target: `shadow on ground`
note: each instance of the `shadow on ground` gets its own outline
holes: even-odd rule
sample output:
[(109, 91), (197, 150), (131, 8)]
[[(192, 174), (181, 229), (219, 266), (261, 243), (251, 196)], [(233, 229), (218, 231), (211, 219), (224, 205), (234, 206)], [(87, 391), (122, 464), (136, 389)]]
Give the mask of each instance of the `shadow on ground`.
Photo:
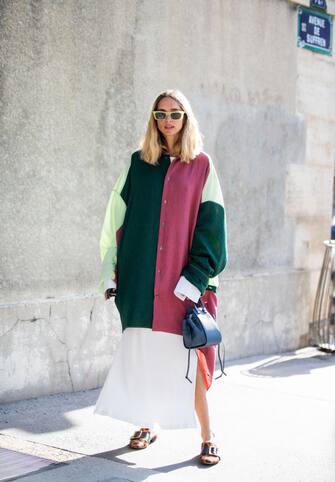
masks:
[(313, 370), (328, 367), (334, 365), (335, 361), (335, 354), (324, 353), (320, 352), (320, 354), (309, 356), (308, 355), (297, 358), (293, 358), (288, 354), (287, 356), (283, 355), (276, 357), (278, 358), (261, 363), (254, 367), (248, 370), (243, 370), (240, 372), (247, 376), (270, 377), (290, 377), (298, 375), (305, 375), (310, 374)]

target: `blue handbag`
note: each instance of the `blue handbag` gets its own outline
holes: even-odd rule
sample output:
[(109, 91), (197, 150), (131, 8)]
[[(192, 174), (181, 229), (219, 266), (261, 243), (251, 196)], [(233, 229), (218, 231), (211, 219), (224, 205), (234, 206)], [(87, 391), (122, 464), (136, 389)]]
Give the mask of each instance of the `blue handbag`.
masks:
[[(214, 379), (220, 378), (223, 374), (227, 375), (224, 371), (224, 361), (222, 362), (220, 354), (220, 343), (224, 345), (222, 341), (222, 336), (220, 330), (216, 321), (207, 310), (201, 298), (200, 298), (199, 302), (192, 307), (188, 309), (182, 324), (183, 341), (184, 345), (188, 350), (188, 365), (185, 377), (191, 384), (193, 382), (188, 378), (190, 362), (190, 350), (197, 348), (217, 345), (218, 349), (218, 357), (220, 362), (221, 374)], [(225, 357), (225, 349), (224, 351), (224, 359)]]

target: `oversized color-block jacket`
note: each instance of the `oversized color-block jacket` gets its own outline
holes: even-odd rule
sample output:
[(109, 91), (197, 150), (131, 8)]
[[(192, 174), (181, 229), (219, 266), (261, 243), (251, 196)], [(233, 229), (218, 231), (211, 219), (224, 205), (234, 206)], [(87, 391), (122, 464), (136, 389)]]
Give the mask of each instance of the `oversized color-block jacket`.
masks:
[(170, 333), (182, 334), (181, 326), (187, 308), (195, 304), (188, 298), (183, 300), (176, 296), (176, 286), (184, 279), (202, 295), (208, 290), (216, 291), (218, 284), (218, 274), (225, 268), (227, 261), (226, 222), (225, 208), (218, 177), (213, 163), (209, 155), (203, 152), (198, 155), (188, 164), (176, 158), (172, 163), (168, 154), (163, 153), (158, 160), (158, 165), (151, 165), (140, 158), (140, 151), (134, 151), (130, 161), (118, 178), (110, 196), (103, 224), (100, 241), (100, 249), (102, 264), (102, 272), (99, 287), (101, 293), (112, 283), (117, 289), (115, 300), (120, 316), (123, 330), (129, 327), (143, 327)]

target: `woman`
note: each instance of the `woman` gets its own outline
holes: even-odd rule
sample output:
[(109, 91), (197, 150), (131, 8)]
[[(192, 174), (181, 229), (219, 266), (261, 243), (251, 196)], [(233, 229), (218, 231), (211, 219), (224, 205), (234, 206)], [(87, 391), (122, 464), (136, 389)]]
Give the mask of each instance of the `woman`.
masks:
[(186, 310), (201, 298), (212, 315), (216, 318), (218, 275), (227, 264), (226, 221), (223, 199), (218, 178), (211, 158), (201, 150), (202, 141), (197, 122), (187, 98), (179, 90), (168, 90), (161, 93), (154, 102), (147, 128), (139, 150), (133, 153), (130, 161), (116, 182), (108, 203), (100, 240), (102, 271), (99, 291), (104, 293), (106, 300), (114, 296), (122, 324), (122, 338), (111, 367), (96, 404), (95, 413), (105, 415), (141, 426), (130, 439), (130, 448), (145, 448), (157, 438), (158, 430), (162, 428), (192, 428), (197, 426), (193, 407), (200, 423), (202, 440), (200, 460), (204, 464), (216, 464), (220, 459), (211, 428), (206, 393), (211, 385), (215, 366), (215, 347), (191, 350), (190, 377), (194, 384), (185, 379), (187, 352), (183, 345), (181, 326)]

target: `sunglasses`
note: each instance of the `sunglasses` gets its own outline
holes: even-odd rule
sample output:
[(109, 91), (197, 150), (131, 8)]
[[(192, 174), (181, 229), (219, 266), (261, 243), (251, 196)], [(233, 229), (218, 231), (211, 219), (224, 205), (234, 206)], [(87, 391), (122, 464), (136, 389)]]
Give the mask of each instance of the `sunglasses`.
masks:
[(172, 120), (178, 120), (182, 118), (185, 113), (184, 111), (172, 111), (168, 112), (164, 111), (153, 111), (153, 115), (156, 120), (165, 120), (169, 115)]

